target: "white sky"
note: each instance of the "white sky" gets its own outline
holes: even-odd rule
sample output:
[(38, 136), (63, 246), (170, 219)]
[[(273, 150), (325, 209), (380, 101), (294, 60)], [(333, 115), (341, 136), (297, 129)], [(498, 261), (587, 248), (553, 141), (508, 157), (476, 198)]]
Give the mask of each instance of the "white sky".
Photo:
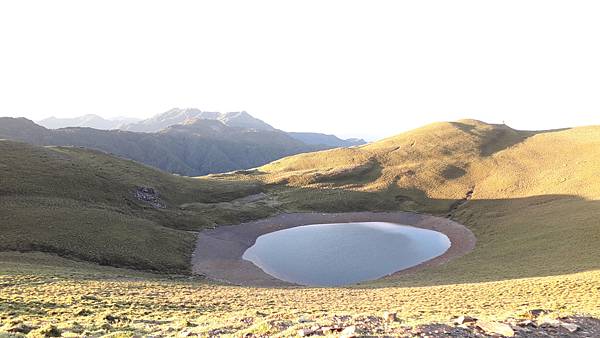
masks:
[(214, 111), (244, 110), (281, 129), (293, 131), (316, 131), (372, 138), (391, 135), (434, 121), (472, 117), (490, 122), (503, 122), (520, 129), (542, 129), (600, 123), (600, 1), (444, 1), (280, 1), (46, 1), (0, 1), (0, 116), (24, 116), (36, 120), (52, 115), (64, 117), (93, 113), (108, 117), (122, 115), (146, 118), (174, 107), (192, 107)]

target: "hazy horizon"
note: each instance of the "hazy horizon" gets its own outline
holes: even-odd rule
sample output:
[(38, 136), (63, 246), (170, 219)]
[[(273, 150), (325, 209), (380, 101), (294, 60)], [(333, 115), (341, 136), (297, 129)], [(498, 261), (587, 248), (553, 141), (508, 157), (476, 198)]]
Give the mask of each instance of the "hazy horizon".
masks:
[(207, 111), (245, 111), (282, 130), (321, 132), (345, 137), (382, 138), (433, 122), (471, 118), (524, 130), (540, 130), (600, 124), (600, 62), (600, 48), (595, 42), (600, 31), (599, 4), (590, 0), (567, 4), (559, 1), (506, 1), (499, 3), (475, 1), (365, 2), (341, 1), (289, 3), (274, 1), (224, 1), (215, 3), (150, 1), (103, 2), (59, 1), (26, 1), (0, 3), (0, 41), (5, 52), (0, 54), (0, 116), (23, 116), (37, 121), (50, 116), (69, 117), (92, 114), (108, 118), (118, 116), (147, 118), (175, 107), (193, 107)]
[[(262, 119), (263, 121), (272, 125), (276, 128), (289, 132), (319, 132), (327, 134), (332, 134), (341, 138), (361, 138), (369, 142), (375, 141), (401, 133), (413, 129), (424, 126), (430, 123), (441, 122), (450, 122), (462, 120), (478, 120), (486, 123), (497, 124), (505, 124), (513, 129), (533, 131), (550, 130), (588, 126), (595, 125), (600, 125), (600, 117), (596, 123), (584, 123), (571, 125), (555, 126), (548, 128), (519, 128), (512, 125), (507, 120), (499, 121), (490, 121), (466, 116), (462, 118), (434, 120), (413, 127), (401, 129), (394, 133), (385, 135), (380, 134), (356, 133), (336, 133), (326, 130), (316, 128), (310, 129), (285, 129), (281, 128), (267, 120)], [(38, 119), (33, 119), (27, 116), (17, 115), (0, 115), (0, 117), (6, 116), (11, 117), (24, 117), (37, 123), (48, 118), (55, 118), (64, 119), (80, 117), (87, 115), (95, 115), (108, 120), (112, 120), (135, 119), (139, 121), (164, 113), (169, 110), (168, 109), (160, 113), (134, 116), (118, 115), (109, 117), (94, 113), (68, 116), (60, 116), (54, 115), (48, 116)], [(256, 113), (242, 110), (255, 117), (261, 119)], [(211, 112), (226, 113), (231, 111), (224, 111), (210, 110)], [(193, 108), (197, 109), (196, 107), (172, 107), (175, 108)], [(208, 110), (198, 109), (203, 111), (210, 111)]]

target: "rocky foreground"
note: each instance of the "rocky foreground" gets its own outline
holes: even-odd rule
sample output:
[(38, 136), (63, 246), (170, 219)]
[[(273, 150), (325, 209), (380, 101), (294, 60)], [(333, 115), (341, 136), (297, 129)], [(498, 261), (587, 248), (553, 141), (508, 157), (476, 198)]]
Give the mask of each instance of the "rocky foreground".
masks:
[[(272, 331), (273, 327), (280, 332), (277, 336), (288, 337), (315, 337), (324, 336), (346, 338), (372, 336), (395, 337), (600, 337), (600, 319), (582, 316), (558, 318), (543, 310), (532, 310), (522, 314), (519, 318), (509, 318), (504, 321), (487, 321), (467, 316), (457, 317), (447, 323), (437, 323), (413, 326), (402, 325), (402, 320), (397, 317), (396, 313), (385, 313), (381, 316), (363, 316), (337, 315), (318, 318), (300, 318), (296, 321), (285, 321), (273, 320), (261, 325), (266, 333), (257, 332), (256, 328), (250, 332), (232, 330), (226, 327), (205, 332), (193, 323), (186, 321), (165, 325), (168, 321), (147, 321), (131, 320), (126, 317), (109, 315), (104, 316), (105, 323), (94, 331), (84, 329), (64, 331), (55, 325), (49, 324), (38, 326), (17, 320), (6, 321), (0, 328), (0, 337), (4, 332), (12, 336), (55, 337), (67, 336), (72, 337), (80, 336), (93, 337), (144, 337), (134, 331), (121, 331), (117, 328), (127, 325), (130, 329), (137, 324), (162, 327), (162, 331), (155, 331), (152, 337), (213, 337), (228, 336), (249, 338), (268, 337), (273, 336), (267, 331)], [(256, 317), (250, 316), (242, 319), (245, 325), (252, 326), (263, 314), (258, 311)]]
[[(199, 278), (191, 279), (187, 276), (165, 277), (65, 260), (40, 254), (0, 253), (0, 337), (24, 336), (101, 337), (329, 337), (488, 337), (492, 336), (537, 337), (600, 337), (599, 272), (594, 271), (569, 275), (472, 284), (463, 284), (421, 287), (355, 288), (257, 288), (222, 285)], [(60, 268), (51, 264), (63, 264)]]
[[(486, 321), (467, 316), (460, 316), (447, 323), (440, 323), (412, 326), (399, 326), (392, 325), (402, 321), (396, 317), (396, 313), (384, 313), (383, 317), (377, 316), (364, 316), (353, 318), (349, 316), (332, 316), (330, 325), (309, 325), (312, 320), (304, 319), (299, 320), (307, 324), (307, 328), (297, 330), (297, 336), (303, 337), (314, 336), (328, 336), (333, 335), (345, 338), (368, 336), (423, 337), (600, 337), (600, 320), (588, 317), (576, 317), (554, 318), (543, 310), (532, 310), (525, 313), (519, 318), (510, 318), (504, 321)], [(249, 333), (243, 337), (261, 337), (263, 336)]]

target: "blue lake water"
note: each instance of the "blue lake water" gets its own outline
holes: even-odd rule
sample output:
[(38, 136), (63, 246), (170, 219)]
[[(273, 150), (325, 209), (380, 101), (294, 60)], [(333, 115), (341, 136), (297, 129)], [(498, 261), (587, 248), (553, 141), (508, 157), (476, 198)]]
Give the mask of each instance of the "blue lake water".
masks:
[(358, 223), (317, 224), (295, 227), (266, 234), (257, 238), (256, 243), (245, 251), (242, 258), (253, 263), (268, 274), (282, 280), (302, 285), (319, 286), (333, 286), (346, 285), (379, 278), (416, 265), (441, 255), (450, 247), (450, 241), (447, 236), (439, 232), (399, 224), (379, 222), (364, 222)]

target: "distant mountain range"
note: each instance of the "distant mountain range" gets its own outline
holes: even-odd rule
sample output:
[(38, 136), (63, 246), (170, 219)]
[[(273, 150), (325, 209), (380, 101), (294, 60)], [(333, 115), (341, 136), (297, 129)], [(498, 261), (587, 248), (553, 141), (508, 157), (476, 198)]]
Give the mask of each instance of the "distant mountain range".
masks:
[(202, 111), (194, 108), (187, 108), (185, 109), (175, 108), (166, 112), (138, 122), (125, 125), (120, 129), (129, 131), (142, 132), (157, 132), (173, 125), (183, 124), (190, 120), (198, 119), (207, 120), (213, 120), (218, 121), (230, 127), (235, 127), (258, 130), (266, 130), (273, 131), (275, 128), (259, 119), (256, 118), (245, 112), (231, 112), (227, 113), (209, 112)]
[(323, 149), (324, 147), (308, 145), (291, 137), (287, 133), (276, 130), (254, 130), (228, 126), (219, 121), (199, 119), (188, 120), (185, 124), (175, 125), (154, 133), (144, 133), (119, 130), (102, 130), (78, 127), (57, 129), (47, 129), (24, 118), (0, 118), (0, 139), (16, 140), (38, 145), (79, 146), (104, 151), (156, 167), (169, 172), (190, 176), (194, 176), (224, 172), (255, 167), (286, 156)]
[[(202, 111), (195, 108), (176, 108), (144, 120), (129, 118), (105, 119), (96, 115), (86, 115), (74, 118), (58, 118), (52, 117), (36, 122), (40, 125), (50, 129), (56, 129), (70, 127), (86, 127), (103, 130), (119, 129), (126, 131), (152, 133), (158, 132), (174, 125), (180, 125), (196, 119), (218, 121), (227, 126), (262, 131), (273, 131), (278, 130), (265, 122), (252, 116), (244, 111), (223, 113)], [(321, 148), (346, 147), (361, 145), (367, 143), (361, 139), (341, 139), (333, 135), (305, 132), (288, 132), (289, 136), (308, 145), (317, 146)]]
[(346, 147), (357, 146), (361, 145), (366, 144), (365, 140), (357, 138), (341, 139), (334, 135), (318, 133), (304, 132), (288, 132), (289, 135), (294, 138), (307, 144), (314, 145), (321, 145), (329, 147)]
[(82, 116), (73, 118), (64, 118), (50, 117), (36, 122), (40, 125), (50, 129), (56, 129), (70, 127), (86, 127), (105, 130), (118, 129), (126, 125), (139, 121), (140, 119), (124, 117), (109, 119), (105, 119), (100, 116), (92, 114)]

